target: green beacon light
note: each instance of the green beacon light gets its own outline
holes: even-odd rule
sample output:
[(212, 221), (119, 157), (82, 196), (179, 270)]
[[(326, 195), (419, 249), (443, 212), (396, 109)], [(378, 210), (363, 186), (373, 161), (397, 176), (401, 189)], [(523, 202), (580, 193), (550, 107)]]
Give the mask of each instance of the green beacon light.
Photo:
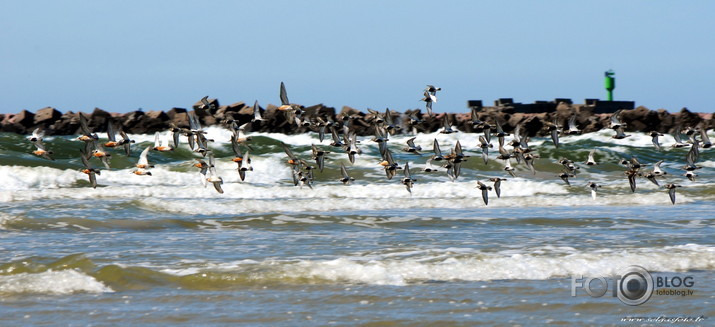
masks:
[(613, 91), (615, 88), (615, 78), (614, 76), (615, 74), (613, 70), (609, 70), (605, 72), (605, 87), (608, 92), (608, 96), (607, 97), (608, 101), (613, 101)]

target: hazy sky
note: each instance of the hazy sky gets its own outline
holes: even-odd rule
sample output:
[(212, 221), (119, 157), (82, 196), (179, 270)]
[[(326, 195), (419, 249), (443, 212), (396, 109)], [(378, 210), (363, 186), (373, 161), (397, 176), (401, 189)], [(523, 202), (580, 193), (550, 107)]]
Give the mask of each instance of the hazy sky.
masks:
[(673, 112), (687, 106), (691, 111), (711, 112), (715, 111), (715, 1), (325, 1), (0, 1), (0, 114), (53, 106), (62, 111), (90, 111), (95, 107), (118, 112), (188, 107), (205, 95), (218, 98), (223, 105), (239, 101), (279, 104), (279, 82), (285, 81), (291, 102), (307, 105), (322, 103), (328, 106), (402, 110), (424, 106), (419, 100), (426, 83), (443, 87), (434, 111), (463, 112), (469, 99), (482, 99), (488, 104), (501, 97), (510, 97), (521, 103), (565, 97), (582, 104), (584, 98), (606, 98), (602, 72), (612, 68), (616, 73), (615, 100), (633, 100), (652, 109), (665, 108)]

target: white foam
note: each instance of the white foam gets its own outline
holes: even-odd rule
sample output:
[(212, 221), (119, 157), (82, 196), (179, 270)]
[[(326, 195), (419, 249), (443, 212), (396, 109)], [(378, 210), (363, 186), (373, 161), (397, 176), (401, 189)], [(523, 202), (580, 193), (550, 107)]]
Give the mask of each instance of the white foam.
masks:
[(0, 294), (13, 294), (22, 293), (45, 294), (69, 294), (81, 292), (92, 293), (102, 293), (113, 292), (113, 290), (90, 276), (76, 270), (63, 270), (59, 271), (49, 271), (38, 273), (22, 273), (14, 275), (0, 276)]
[(652, 272), (666, 272), (715, 269), (715, 247), (695, 244), (656, 248), (614, 249), (600, 249), (584, 252), (568, 247), (544, 247), (533, 249), (508, 250), (494, 253), (467, 249), (453, 249), (405, 252), (398, 256), (391, 252), (381, 257), (372, 254), (360, 259), (359, 255), (326, 260), (308, 260), (286, 261), (275, 260), (221, 264), (207, 264), (200, 267), (163, 270), (177, 275), (190, 274), (208, 270), (235, 271), (239, 273), (244, 270), (250, 271), (253, 279), (280, 277), (290, 279), (318, 279), (338, 283), (361, 283), (375, 285), (403, 285), (431, 281), (478, 281), (501, 280), (543, 280), (553, 278), (563, 278), (577, 275), (594, 276), (610, 276), (631, 265), (639, 265)]

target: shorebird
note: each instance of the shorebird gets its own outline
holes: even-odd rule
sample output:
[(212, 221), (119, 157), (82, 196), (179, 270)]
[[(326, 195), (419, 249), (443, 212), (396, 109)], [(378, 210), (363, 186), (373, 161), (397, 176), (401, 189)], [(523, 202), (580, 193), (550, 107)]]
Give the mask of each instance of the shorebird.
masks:
[(650, 172), (645, 172), (647, 173), (639, 173), (639, 176), (645, 177), (647, 179), (657, 186), (660, 186), (656, 178), (656, 176), (654, 173)]
[(245, 132), (246, 126), (250, 123), (245, 123), (239, 127), (234, 120), (231, 124), (232, 137), (237, 143), (242, 145), (246, 147), (251, 150), (255, 150), (248, 144), (253, 140), (252, 136), (247, 136)]
[(673, 135), (675, 142), (671, 147), (675, 148), (679, 148), (688, 146), (688, 144), (682, 141), (681, 134), (681, 130), (682, 126), (678, 125), (680, 126), (677, 126), (673, 134)]
[(31, 135), (31, 136), (28, 137), (28, 140), (32, 143), (38, 142), (42, 142), (45, 135), (45, 131), (40, 127), (34, 129)]
[(466, 161), (469, 156), (464, 155), (461, 145), (458, 140), (453, 150), (451, 150), (450, 154), (444, 158), (448, 160), (448, 169), (452, 168), (454, 179), (458, 178), (461, 172), (461, 164)]
[(317, 148), (315, 144), (311, 144), (311, 148), (313, 156), (313, 159), (316, 160), (316, 163), (320, 172), (322, 173), (324, 168), (325, 155), (331, 152), (325, 151)]
[(317, 122), (316, 125), (319, 129), (318, 131), (319, 139), (321, 143), (324, 141), (325, 137), (325, 133), (328, 127), (334, 126), (332, 125), (334, 124), (331, 119), (330, 122), (327, 121), (318, 116), (316, 119)]
[(419, 155), (421, 150), (422, 150), (421, 146), (417, 145), (415, 145), (414, 141), (416, 138), (417, 137), (412, 137), (406, 141), (407, 147), (405, 147), (404, 146), (403, 151), (411, 153), (414, 153)]
[(651, 131), (651, 132), (647, 134), (652, 137), (652, 142), (655, 148), (655, 149), (660, 151), (662, 148), (659, 142), (659, 137), (664, 135), (662, 133), (655, 131)]
[(222, 178), (217, 174), (215, 166), (215, 161), (213, 153), (209, 151), (208, 156), (209, 161), (208, 168), (208, 173), (207, 182), (212, 183), (214, 187), (218, 193), (223, 194), (224, 192), (221, 186), (223, 182)]
[(147, 146), (141, 153), (139, 158), (136, 164), (135, 165), (136, 169), (131, 172), (136, 175), (146, 175), (151, 176), (152, 174), (149, 170), (149, 168), (153, 168), (154, 166), (149, 164), (148, 159), (148, 153), (151, 149), (152, 147), (151, 146)]
[(384, 156), (383, 161), (380, 162), (379, 165), (383, 166), (384, 170), (389, 181), (390, 180), (396, 175), (396, 170), (401, 169), (398, 165), (393, 159), (391, 151), (387, 149), (386, 148)]
[(191, 166), (198, 168), (199, 168), (199, 172), (201, 175), (201, 177), (202, 184), (205, 188), (207, 185), (207, 176), (209, 165), (204, 160), (200, 159), (197, 158), (195, 163)]
[(281, 106), (277, 109), (285, 113), (286, 120), (291, 123), (295, 122), (298, 126), (302, 124), (301, 119), (303, 111), (299, 106), (291, 104), (288, 99), (285, 84), (282, 81), (280, 87), (280, 92)]
[[(425, 92), (427, 92), (431, 94), (436, 96), (436, 92), (439, 91), (441, 91), (441, 88), (440, 87), (436, 87), (433, 85), (427, 85), (425, 89)], [(436, 102), (436, 98), (435, 96), (434, 102)]]
[[(379, 143), (385, 142), (389, 141), (388, 135), (386, 130), (381, 126), (375, 126), (374, 129), (374, 136), (371, 140), (371, 141)], [(348, 134), (349, 133), (344, 133), (344, 135)]]
[(35, 139), (37, 140), (32, 142), (36, 148), (36, 150), (32, 152), (33, 154), (46, 159), (49, 160), (54, 161), (54, 159), (50, 156), (54, 153), (51, 151), (47, 151), (43, 142), (42, 141), (42, 137), (40, 137)]
[(485, 164), (487, 164), (488, 160), (488, 149), (493, 147), (493, 145), (488, 142), (485, 138), (484, 136), (479, 136), (480, 147), (482, 151), (482, 158)]
[(438, 142), (436, 138), (435, 137), (433, 144), (433, 149), (434, 155), (430, 158), (435, 161), (440, 161), (445, 160), (444, 156), (443, 156)]
[(393, 117), (392, 113), (387, 107), (385, 113), (384, 118), (385, 116), (384, 128), (387, 130), (388, 134), (393, 135), (399, 131), (402, 130), (402, 127), (395, 124), (393, 118)]
[(660, 166), (663, 162), (663, 160), (657, 161), (654, 165), (652, 173), (653, 174), (656, 176), (663, 176), (667, 174), (667, 172), (663, 171)]
[(572, 114), (568, 121), (568, 125), (569, 127), (567, 131), (565, 131), (566, 136), (567, 135), (577, 135), (582, 133), (582, 131), (577, 127), (576, 120), (577, 117), (576, 114)]
[(180, 135), (184, 135), (188, 137), (190, 137), (190, 130), (185, 128), (180, 128), (173, 123), (169, 123), (169, 132), (168, 132), (172, 137), (174, 147), (178, 147), (180, 140)]
[(114, 127), (111, 121), (107, 121), (107, 135), (108, 141), (103, 144), (103, 146), (108, 148), (112, 148), (116, 147), (120, 145), (120, 143), (116, 141), (116, 133), (114, 129)]
[(504, 140), (505, 136), (509, 136), (511, 134), (504, 132), (503, 128), (499, 122), (500, 121), (496, 121), (496, 131), (495, 136), (497, 136), (499, 145), (502, 146), (504, 145)]
[(342, 147), (346, 144), (343, 144), (343, 143), (339, 137), (335, 126), (333, 125), (329, 126), (329, 127), (331, 134), (332, 140), (333, 140), (330, 144), (331, 146), (338, 147)]
[(496, 177), (489, 178), (489, 180), (493, 182), (493, 187), (498, 198), (500, 198), (501, 188), (501, 183), (502, 181), (506, 181), (508, 179)]
[(93, 149), (92, 147), (93, 143), (99, 139), (96, 133), (91, 132), (88, 126), (88, 120), (80, 111), (79, 116), (80, 128), (82, 133), (77, 139), (81, 141), (85, 142), (85, 146), (84, 151), (89, 154)]
[(437, 102), (436, 92), (441, 90), (441, 88), (435, 87), (432, 85), (427, 85), (427, 88), (425, 89), (423, 95), (425, 96), (420, 100), (426, 102), (426, 108), (428, 116), (431, 117), (433, 116), (432, 107), (432, 103)]
[(440, 133), (444, 134), (448, 134), (455, 133), (456, 131), (452, 129), (451, 123), (450, 123), (448, 114), (446, 113), (444, 114), (443, 115), (442, 125), (443, 127), (441, 131), (440, 129)]
[(208, 101), (208, 95), (200, 99), (201, 105), (198, 106), (199, 109), (208, 110), (213, 110), (217, 109), (214, 103)]
[(598, 165), (598, 164), (595, 160), (594, 155), (596, 150), (594, 149), (592, 149), (589, 153), (587, 161), (586, 160), (585, 164), (590, 166), (594, 165)]
[(251, 150), (247, 150), (245, 154), (242, 159), (243, 159), (241, 164), (239, 165), (238, 170), (241, 181), (245, 181), (245, 173), (248, 171), (253, 171), (253, 168), (251, 164), (250, 151)]
[(531, 153), (526, 153), (528, 154), (523, 155), (524, 162), (526, 163), (527, 167), (531, 170), (533, 175), (537, 174), (533, 162), (535, 158), (539, 158), (539, 156)]
[(79, 116), (80, 128), (82, 132), (82, 134), (77, 138), (81, 141), (88, 142), (94, 140), (98, 140), (98, 137), (96, 133), (94, 133), (90, 132), (90, 130), (88, 126), (88, 120), (80, 111)]
[[(423, 95), (425, 96), (421, 99), (421, 101), (425, 101), (425, 106), (427, 113), (428, 116), (432, 118), (433, 114), (432, 103), (436, 101), (436, 97), (432, 96), (432, 95), (425, 91)], [(434, 101), (431, 99), (435, 99)]]
[(361, 154), (362, 150), (358, 148), (357, 143), (357, 136), (355, 132), (352, 132), (345, 137), (347, 137), (346, 142), (348, 144), (345, 148), (345, 152), (348, 154), (348, 158), (351, 163), (355, 163), (355, 156)]
[(470, 116), (471, 114), (472, 127), (474, 128), (475, 132), (483, 132), (484, 126), (484, 122), (480, 120), (478, 115), (477, 108), (472, 107)]
[(636, 178), (639, 174), (637, 169), (631, 169), (629, 170), (624, 172), (628, 179), (631, 191), (635, 192), (637, 186), (636, 183)]
[(675, 203), (676, 197), (675, 193), (677, 187), (681, 187), (682, 186), (672, 183), (664, 185), (664, 189), (665, 187), (668, 191), (671, 202), (674, 206)]
[(413, 187), (414, 183), (416, 180), (412, 178), (409, 169), (409, 163), (406, 163), (404, 169), (404, 177), (401, 181), (401, 182), (406, 188), (411, 195), (411, 188)]
[(349, 176), (346, 168), (344, 164), (342, 162), (341, 165), (341, 179), (339, 179), (344, 185), (348, 185), (355, 180), (354, 178)]
[(556, 176), (559, 177), (569, 186), (571, 185), (569, 179), (570, 178), (575, 177), (575, 175), (567, 172), (563, 172)]
[(232, 150), (234, 154), (234, 158), (231, 160), (237, 164), (237, 170), (239, 174), (241, 181), (245, 181), (245, 173), (247, 170), (242, 169), (242, 168), (246, 161), (243, 153), (240, 147), (238, 142), (236, 140), (236, 136), (235, 134), (231, 136), (231, 140)]
[(707, 128), (704, 128), (704, 127), (700, 129), (701, 140), (702, 144), (701, 147), (704, 148), (710, 148), (712, 147), (712, 143), (708, 135), (707, 134)]
[(625, 127), (625, 123), (624, 125), (620, 120), (620, 115), (622, 111), (623, 110), (618, 110), (611, 115), (610, 128), (616, 130)]
[(281, 144), (285, 152), (289, 159), (287, 162), (289, 164), (293, 166), (295, 166), (299, 164), (301, 160), (298, 159), (287, 145), (283, 142), (281, 142)]
[(422, 120), (417, 116), (417, 111), (411, 111), (408, 115), (408, 122), (407, 120), (408, 125), (411, 129), (411, 131), (413, 135), (417, 134), (417, 129), (416, 131), (417, 125), (422, 124)]
[(631, 136), (632, 135), (627, 135), (626, 136), (625, 131), (623, 126), (619, 126), (616, 130), (615, 128), (616, 134), (612, 136), (612, 138), (617, 139), (623, 139)]
[(596, 198), (598, 189), (601, 188), (599, 187), (601, 186), (594, 182), (588, 182), (588, 184), (587, 184), (591, 191), (591, 195), (594, 201)]
[(504, 147), (500, 145), (499, 147), (499, 151), (500, 155), (496, 157), (498, 158), (497, 159), (507, 160), (512, 157), (512, 154), (507, 151)]
[(253, 110), (253, 117), (251, 121), (254, 122), (259, 121), (263, 121), (262, 115), (261, 114), (259, 105), (257, 99), (254, 103)]
[(554, 118), (552, 122), (551, 123), (547, 122), (546, 121), (546, 126), (548, 130), (550, 133), (552, 141), (555, 147), (558, 148), (559, 146), (559, 134), (561, 131), (561, 127), (559, 123), (557, 122), (557, 118)]
[(504, 170), (508, 173), (513, 177), (516, 177), (515, 172), (514, 174), (515, 169), (511, 166), (510, 161), (510, 159), (505, 159), (505, 165)]
[(172, 151), (174, 150), (174, 146), (170, 138), (172, 136), (173, 132), (169, 131), (162, 139), (160, 136), (160, 132), (156, 132), (155, 134), (155, 138), (153, 150), (161, 152), (165, 152)]
[(81, 160), (83, 164), (84, 168), (80, 171), (88, 175), (89, 181), (93, 188), (97, 188), (97, 182), (96, 175), (101, 175), (101, 174), (100, 170), (92, 167), (89, 162), (87, 158), (87, 154), (82, 150), (80, 149), (81, 156)]
[(580, 167), (575, 166), (573, 161), (565, 158), (563, 158), (559, 160), (558, 163), (563, 165), (565, 169), (569, 172), (574, 172), (578, 169), (580, 169)]
[(369, 120), (374, 125), (381, 125), (385, 122), (385, 118), (382, 113), (379, 112), (375, 110), (368, 108), (367, 110), (370, 115), (372, 116)]
[(92, 157), (99, 158), (107, 170), (111, 169), (110, 168), (110, 166), (109, 159), (111, 158), (111, 154), (105, 151), (101, 144), (97, 143), (96, 139), (95, 141), (92, 141), (93, 150), (91, 152), (89, 156), (90, 157)]
[(488, 205), (488, 191), (492, 191), (492, 187), (484, 184), (480, 181), (477, 181), (477, 187), (475, 187), (482, 191), (481, 192), (482, 198), (485, 205)]
[(703, 168), (695, 163), (698, 161), (699, 157), (699, 151), (697, 141), (691, 147), (689, 151), (686, 156), (686, 164), (683, 168), (683, 170), (690, 172), (696, 170)]

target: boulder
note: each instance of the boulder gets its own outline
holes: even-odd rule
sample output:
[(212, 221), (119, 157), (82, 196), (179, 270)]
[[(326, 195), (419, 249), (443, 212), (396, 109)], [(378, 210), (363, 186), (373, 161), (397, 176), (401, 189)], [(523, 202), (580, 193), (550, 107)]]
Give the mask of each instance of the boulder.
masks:
[(174, 124), (176, 126), (180, 128), (189, 128), (189, 121), (188, 110), (181, 108), (172, 108), (166, 113), (168, 118), (169, 118), (168, 123)]
[(691, 112), (686, 108), (682, 108), (680, 112), (677, 115), (676, 119), (675, 124), (684, 128), (687, 127), (695, 127), (702, 122), (702, 118), (696, 113)]
[(19, 124), (25, 127), (30, 127), (33, 125), (34, 121), (34, 113), (31, 112), (26, 110), (22, 110), (20, 113), (16, 114), (13, 118), (13, 122), (17, 124)]
[[(626, 130), (631, 131), (644, 131), (648, 128), (647, 121), (647, 117), (650, 112), (650, 110), (644, 106), (640, 106), (636, 108), (631, 110), (625, 110), (621, 111), (620, 116), (620, 121), (626, 124)], [(656, 116), (657, 119), (657, 113)]]
[(142, 110), (133, 111), (128, 113), (124, 115), (121, 123), (123, 127), (126, 132), (136, 134), (145, 133), (146, 127), (144, 121), (144, 116), (146, 115)]
[(104, 110), (99, 108), (95, 108), (88, 118), (89, 122), (89, 128), (94, 132), (106, 132), (107, 128), (107, 123), (112, 120), (112, 114)]
[(35, 113), (34, 122), (33, 124), (38, 127), (46, 128), (51, 125), (55, 123), (63, 114), (56, 109), (51, 107), (47, 107), (40, 109)]
[(170, 120), (174, 120), (177, 114), (185, 114), (187, 113), (187, 109), (174, 107), (166, 112), (166, 113)]
[(77, 114), (72, 111), (68, 111), (61, 115), (53, 124), (48, 127), (48, 133), (58, 135), (69, 135), (78, 134), (80, 129), (79, 119)]

